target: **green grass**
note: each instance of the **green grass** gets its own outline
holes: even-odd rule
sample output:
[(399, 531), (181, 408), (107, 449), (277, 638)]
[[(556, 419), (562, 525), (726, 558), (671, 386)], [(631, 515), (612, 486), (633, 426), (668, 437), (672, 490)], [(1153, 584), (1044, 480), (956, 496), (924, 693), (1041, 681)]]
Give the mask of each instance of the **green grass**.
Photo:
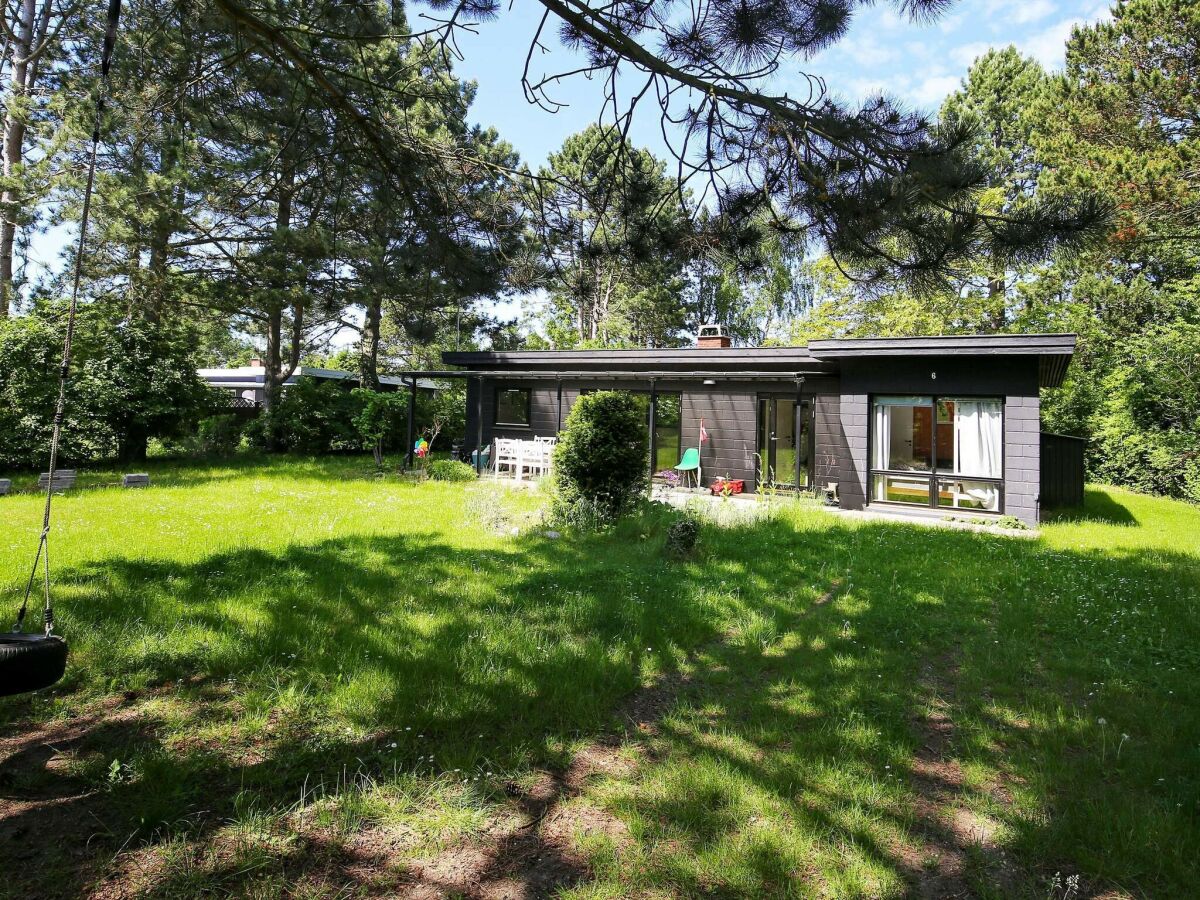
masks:
[[(538, 493), (371, 477), (369, 460), (156, 464), (150, 491), (80, 490), (57, 501), (53, 542), (58, 619), (74, 650), (66, 680), (45, 694), (0, 702), (0, 858), (13, 896), (74, 896), (110, 884), (143, 896), (318, 896), (395, 892), (410, 860), (478, 839), (513, 810), (512, 786), (567, 767), (578, 748), (617, 728), (616, 711), (641, 685), (679, 684), (659, 725), (622, 749), (631, 766), (589, 781), (578, 801), (621, 820), (625, 836), (578, 835), (589, 870), (569, 896), (903, 896), (917, 878), (912, 863), (940, 842), (922, 821), (920, 768), (926, 716), (936, 710), (954, 723), (944, 754), (962, 773), (948, 804), (995, 828), (986, 846), (964, 846), (964, 880), (977, 895), (1057, 896), (1054, 873), (1133, 895), (1188, 896), (1200, 875), (1200, 709), (1193, 696), (1200, 668), (1200, 509), (1112, 489), (1089, 489), (1085, 511), (1049, 524), (1035, 540), (840, 518), (801, 503), (767, 519), (703, 531), (695, 556), (681, 562), (663, 551), (669, 512), (647, 511), (603, 535), (542, 536)], [(0, 499), (0, 600), (15, 607), (41, 517), (37, 496)], [(347, 862), (367, 833), (388, 848), (366, 878)]]

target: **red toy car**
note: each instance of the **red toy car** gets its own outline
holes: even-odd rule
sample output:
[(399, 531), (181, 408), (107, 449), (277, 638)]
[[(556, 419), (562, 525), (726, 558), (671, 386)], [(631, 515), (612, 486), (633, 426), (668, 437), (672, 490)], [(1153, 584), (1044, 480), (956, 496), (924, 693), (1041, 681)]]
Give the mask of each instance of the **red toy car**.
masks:
[(744, 490), (744, 480), (740, 479), (730, 479), (718, 478), (712, 482), (710, 487), (711, 493), (716, 496), (724, 494), (741, 494)]

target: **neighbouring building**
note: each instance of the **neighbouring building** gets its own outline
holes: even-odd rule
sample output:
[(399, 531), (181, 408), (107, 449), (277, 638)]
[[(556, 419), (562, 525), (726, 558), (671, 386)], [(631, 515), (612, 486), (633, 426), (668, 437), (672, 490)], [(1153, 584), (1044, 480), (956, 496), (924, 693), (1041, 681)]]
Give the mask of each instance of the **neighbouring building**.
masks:
[[(238, 408), (257, 408), (263, 404), (265, 396), (266, 372), (261, 360), (253, 358), (248, 366), (225, 368), (204, 368), (198, 370), (199, 376), (213, 387), (228, 393), (230, 397), (230, 406)], [(358, 374), (339, 370), (300, 366), (283, 385), (284, 392), (300, 378), (307, 378), (342, 382), (352, 387), (358, 386), (360, 379)], [(379, 376), (380, 390), (391, 391), (410, 388), (410, 377)], [(434, 391), (444, 389), (444, 383), (426, 378), (417, 378), (416, 385), (418, 390)]]

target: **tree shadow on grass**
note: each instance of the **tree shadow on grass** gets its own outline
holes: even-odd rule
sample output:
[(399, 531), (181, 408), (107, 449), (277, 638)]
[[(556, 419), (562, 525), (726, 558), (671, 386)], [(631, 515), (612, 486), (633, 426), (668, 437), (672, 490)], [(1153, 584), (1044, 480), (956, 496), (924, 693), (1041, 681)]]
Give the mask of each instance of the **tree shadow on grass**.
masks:
[[(918, 886), (921, 862), (888, 836), (954, 851), (973, 862), (963, 881), (974, 892), (999, 883), (994, 861), (976, 859), (960, 834), (913, 812), (921, 790), (912, 773), (932, 695), (940, 691), (955, 729), (951, 753), (1047, 795), (1048, 818), (996, 809), (1008, 830), (1004, 844), (1029, 878), (1055, 857), (1116, 883), (1180, 885), (1200, 851), (1188, 819), (1153, 792), (1148, 768), (1112, 772), (1090, 758), (1093, 736), (1054, 707), (1087, 706), (1087, 686), (1110, 675), (1103, 655), (1079, 650), (1092, 641), (1102, 650), (1118, 589), (1142, 606), (1140, 616), (1186, 623), (1156, 637), (1159, 662), (1187, 662), (1195, 650), (1196, 622), (1182, 607), (1200, 586), (1194, 557), (1158, 555), (1152, 566), (1127, 557), (1052, 551), (1027, 541), (879, 523), (796, 529), (789, 521), (772, 520), (724, 530), (706, 529), (698, 558), (678, 564), (663, 557), (660, 522), (631, 522), (612, 534), (557, 541), (531, 537), (491, 547), (458, 548), (431, 534), (388, 535), (220, 554), (192, 565), (131, 558), (92, 563), (63, 577), (76, 655), (66, 695), (104, 683), (131, 696), (67, 737), (21, 717), (30, 701), (8, 701), (0, 779), (0, 858), (26, 896), (76, 896), (107, 871), (121, 846), (165, 849), (182, 834), (193, 845), (216, 841), (247, 800), (270, 816), (284, 816), (306, 792), (338, 793), (350, 773), (377, 780), (412, 771), (429, 778), (480, 765), (517, 775), (534, 767), (564, 768), (569, 741), (605, 733), (620, 699), (635, 690), (648, 662), (669, 670), (693, 655), (699, 672), (661, 728), (649, 764), (614, 806), (622, 815), (643, 820), (647, 842), (663, 847), (646, 870), (684, 893), (771, 894), (814, 869), (813, 853), (843, 860), (842, 867)], [(262, 878), (326, 883), (340, 890), (399, 890), (404, 874), (305, 835), (272, 852), (251, 845), (147, 879), (146, 894), (240, 893)], [(1079, 858), (1076, 849), (1093, 840), (1101, 857), (1114, 838), (1103, 820), (1110, 812), (1116, 828), (1140, 829), (1148, 843), (1107, 860)], [(1195, 712), (1182, 709), (1159, 751), (1179, 753), (1200, 730)], [(986, 802), (987, 786), (949, 783), (936, 790), (964, 802)], [(1132, 719), (1145, 672), (1137, 671), (1115, 699)], [(763, 803), (787, 824), (782, 838), (749, 819)], [(759, 640), (753, 624), (765, 618), (780, 639)], [(836, 599), (815, 609), (812, 601), (838, 581)], [(1070, 767), (1046, 762), (1074, 753)]]
[[(1156, 775), (1178, 786), (1188, 783), (1187, 750), (1200, 736), (1200, 717), (1193, 706), (1170, 699), (1196, 667), (1197, 618), (1193, 603), (1200, 590), (1200, 569), (1194, 556), (1167, 553), (1159, 559), (1052, 551), (1030, 541), (871, 523), (853, 530), (795, 534), (786, 523), (767, 523), (722, 534), (719, 551), (726, 563), (788, 548), (793, 572), (813, 572), (832, 559), (845, 562), (844, 588), (835, 602), (816, 608), (787, 599), (787, 581), (778, 581), (775, 597), (752, 605), (768, 611), (780, 636), (767, 651), (734, 639), (704, 651), (701, 676), (663, 726), (654, 764), (615, 803), (624, 816), (639, 820), (644, 845), (664, 848), (656, 865), (664, 883), (683, 886), (680, 893), (770, 894), (825, 863), (818, 880), (854, 871), (845, 895), (879, 892), (872, 880), (881, 870), (916, 896), (1044, 896), (1055, 868), (1086, 874), (1098, 895), (1107, 881), (1135, 891), (1156, 885), (1169, 893), (1195, 881), (1200, 842), (1188, 809), (1176, 808)], [(1141, 758), (1120, 760), (1114, 752), (1124, 730), (1139, 737)], [(1040, 794), (1040, 809), (1016, 808), (1003, 799), (1010, 791)], [(803, 834), (825, 849), (816, 853), (765, 825), (774, 817), (784, 833)], [(1176, 720), (1169, 736), (1159, 722), (1165, 702)], [(978, 784), (963, 772), (993, 772), (995, 781)], [(943, 741), (933, 731), (942, 719), (952, 725)], [(1102, 702), (1094, 685), (1112, 681)], [(1106, 734), (1105, 712), (1118, 728)]]
[(1056, 509), (1049, 512), (1048, 521), (1059, 523), (1090, 522), (1118, 525), (1136, 526), (1139, 521), (1128, 508), (1119, 502), (1110, 492), (1095, 488), (1085, 488), (1084, 504), (1079, 507)]
[[(54, 803), (15, 806), (2, 818), (6, 832), (40, 842), (66, 818), (75, 820), (75, 843), (92, 848), (76, 879), (52, 890), (70, 896), (109, 850), (127, 840), (159, 842), (182, 830), (194, 841), (231, 818), (237, 797), (249, 792), (261, 809), (281, 815), (307, 792), (335, 791), (348, 774), (383, 779), (399, 771), (436, 775), (485, 764), (501, 772), (562, 763), (564, 746), (577, 735), (602, 728), (620, 697), (635, 688), (646, 649), (711, 637), (715, 626), (666, 583), (672, 568), (663, 562), (634, 571), (613, 548), (614, 537), (572, 542), (535, 538), (490, 549), (460, 549), (429, 535), (396, 535), (294, 545), (277, 552), (243, 550), (188, 564), (133, 558), (104, 560), (61, 574), (62, 630), (74, 640), (72, 668), (59, 694), (103, 686), (129, 693), (127, 707), (139, 707), (138, 741), (108, 732), (99, 720), (69, 741), (18, 718), (34, 700), (8, 701), (9, 723), (0, 736), (18, 805), (22, 779), (59, 784)], [(111, 779), (96, 769), (83, 787), (46, 767), (49, 760), (83, 756), (118, 766)], [(33, 894), (45, 895), (55, 881), (50, 867), (27, 866)]]

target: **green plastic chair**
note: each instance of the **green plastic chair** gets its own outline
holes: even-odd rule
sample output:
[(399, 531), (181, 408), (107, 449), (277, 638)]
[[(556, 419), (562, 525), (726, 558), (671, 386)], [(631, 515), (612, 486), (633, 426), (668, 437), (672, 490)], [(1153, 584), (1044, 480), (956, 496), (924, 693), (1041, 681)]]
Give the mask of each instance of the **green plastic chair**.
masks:
[(698, 448), (687, 448), (681, 460), (677, 465), (673, 467), (676, 471), (685, 472), (695, 472), (697, 485), (699, 487), (700, 477), (700, 457)]

